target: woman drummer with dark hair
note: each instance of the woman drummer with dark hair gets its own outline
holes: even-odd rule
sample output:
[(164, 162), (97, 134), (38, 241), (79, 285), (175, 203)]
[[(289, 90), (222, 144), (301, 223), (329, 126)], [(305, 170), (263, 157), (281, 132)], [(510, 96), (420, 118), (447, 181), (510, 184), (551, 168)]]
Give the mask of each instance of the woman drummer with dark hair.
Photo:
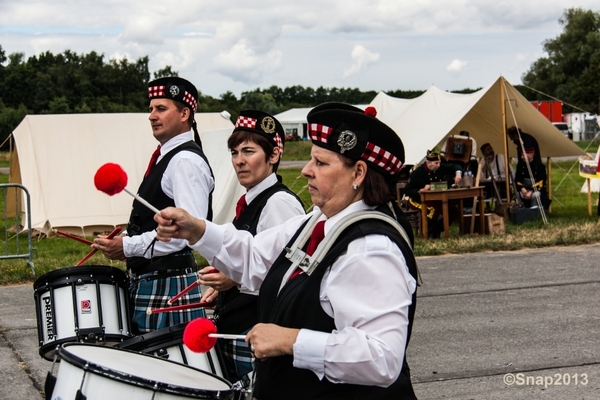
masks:
[[(236, 216), (232, 223), (237, 229), (247, 231), (254, 235), (272, 227), (283, 224), (293, 217), (305, 214), (301, 200), (283, 184), (280, 176), (276, 173), (283, 153), (285, 142), (285, 132), (279, 121), (268, 113), (257, 110), (244, 110), (239, 113), (232, 135), (228, 138), (228, 147), (231, 153), (231, 161), (239, 182), (247, 191), (240, 199), (236, 208)], [(221, 272), (214, 273), (211, 265), (200, 270), (200, 283), (209, 287), (203, 292), (202, 301), (216, 301), (214, 319), (218, 330), (235, 334), (246, 334), (258, 321), (258, 291), (249, 290), (230, 279)], [(249, 381), (248, 375), (253, 371), (252, 355), (248, 344), (241, 340), (231, 340), (221, 339), (218, 343), (221, 350), (228, 380), (238, 382), (245, 387)]]
[[(245, 337), (257, 359), (255, 393), (256, 399), (415, 399), (404, 352), (409, 341), (416, 302), (417, 268), (413, 252), (410, 225), (393, 200), (392, 189), (404, 160), (404, 147), (396, 133), (376, 118), (374, 109), (368, 108), (366, 112), (342, 103), (327, 103), (313, 109), (308, 116), (308, 131), (313, 144), (311, 159), (303, 170), (315, 208), (311, 214), (292, 218), (287, 223), (252, 236), (229, 225), (220, 226), (191, 216), (182, 209), (169, 208), (156, 215), (159, 239), (184, 238), (214, 266), (234, 280), (249, 288), (259, 289), (259, 322)], [(318, 245), (319, 231), (324, 238)]]

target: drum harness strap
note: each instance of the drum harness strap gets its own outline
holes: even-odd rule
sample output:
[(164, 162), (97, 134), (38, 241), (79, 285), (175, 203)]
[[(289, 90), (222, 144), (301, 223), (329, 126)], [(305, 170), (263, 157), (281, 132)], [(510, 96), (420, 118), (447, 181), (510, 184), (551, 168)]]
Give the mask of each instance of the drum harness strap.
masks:
[[(393, 218), (377, 211), (358, 211), (345, 216), (324, 239), (319, 245), (312, 256), (308, 256), (302, 249), (310, 237), (312, 231), (322, 214), (321, 212), (315, 212), (291, 246), (285, 248), (286, 253), (286, 258), (293, 262), (284, 276), (279, 291), (287, 282), (289, 277), (297, 268), (301, 268), (306, 274), (310, 276), (335, 243), (337, 239), (347, 227), (359, 221), (369, 219), (381, 220), (389, 224), (396, 229), (412, 250), (411, 243), (407, 234), (400, 224)], [(417, 283), (421, 286), (422, 280), (419, 271), (417, 267)]]

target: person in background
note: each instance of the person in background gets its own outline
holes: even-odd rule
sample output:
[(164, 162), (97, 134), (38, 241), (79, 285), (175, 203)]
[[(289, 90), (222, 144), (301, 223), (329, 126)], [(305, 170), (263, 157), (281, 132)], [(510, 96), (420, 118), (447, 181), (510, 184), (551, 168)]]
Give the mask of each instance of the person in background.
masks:
[[(232, 224), (238, 229), (247, 231), (254, 235), (272, 227), (285, 223), (291, 218), (305, 213), (300, 199), (283, 184), (281, 178), (276, 172), (284, 150), (285, 136), (283, 128), (279, 121), (267, 113), (255, 110), (245, 110), (240, 112), (233, 132), (228, 141), (228, 146), (231, 152), (231, 161), (240, 183), (247, 190), (236, 206), (236, 216)], [(209, 287), (203, 294), (202, 301), (217, 301), (214, 317), (218, 332), (245, 334), (258, 322), (258, 292), (252, 292), (242, 287), (222, 273), (211, 273), (212, 267), (206, 267), (200, 271), (200, 283)], [(252, 356), (248, 344), (243, 340), (219, 340), (229, 380), (235, 382), (244, 379), (243, 386), (248, 384), (247, 376), (252, 370)]]
[[(202, 149), (194, 118), (197, 107), (198, 93), (193, 84), (179, 77), (168, 77), (151, 81), (148, 86), (151, 131), (160, 145), (152, 156), (143, 180), (138, 190), (140, 196), (159, 209), (171, 206), (183, 207), (198, 218), (212, 219), (212, 193), (215, 185), (212, 171)], [(99, 235), (94, 241), (93, 247), (103, 252), (106, 257), (113, 260), (125, 260), (130, 279), (129, 290), (133, 333), (139, 334), (183, 323), (204, 315), (202, 308), (189, 310), (147, 315), (146, 310), (167, 307), (169, 299), (197, 280), (197, 266), (193, 255), (185, 240), (176, 240), (166, 243), (155, 240), (157, 223), (153, 219), (154, 212), (134, 199), (126, 234), (110, 239)], [(199, 302), (201, 297), (200, 290), (194, 289), (181, 298), (179, 304)]]
[(394, 189), (404, 158), (404, 148), (398, 135), (375, 117), (376, 111), (370, 106), (364, 111), (342, 103), (326, 103), (313, 109), (308, 115), (308, 132), (313, 144), (310, 160), (303, 170), (315, 209), (307, 216), (297, 216), (278, 226), (253, 235), (228, 224), (220, 226), (191, 216), (184, 209), (168, 208), (155, 215), (160, 240), (183, 238), (222, 272), (249, 289), (259, 289), (259, 323), (245, 336), (256, 358), (256, 382), (254, 394), (259, 400), (284, 399), (415, 399), (405, 353), (410, 336), (416, 303), (417, 272), (416, 261), (411, 249), (410, 224), (395, 202)]
[[(480, 149), (483, 155), (479, 162), (481, 169), (481, 177), (480, 183), (485, 186), (486, 190), (487, 198), (491, 198), (495, 196), (494, 192), (495, 190), (492, 181), (497, 182), (495, 186), (499, 192), (498, 194), (501, 199), (506, 199), (506, 165), (504, 156), (501, 154), (495, 154), (494, 150), (489, 143), (484, 143)], [(509, 174), (513, 170), (509, 163)]]
[[(537, 208), (538, 206), (538, 197), (544, 209), (547, 210), (552, 200), (548, 199), (547, 186), (547, 179), (546, 166), (535, 158), (535, 148), (525, 148), (525, 156), (522, 155), (522, 162), (518, 162), (515, 178), (516, 187), (525, 207)], [(531, 176), (529, 172), (529, 167), (531, 170)]]
[[(420, 190), (431, 190), (431, 183), (438, 182), (446, 182), (451, 178), (458, 187), (462, 178), (462, 170), (457, 164), (442, 163), (440, 154), (433, 151), (428, 151), (425, 162), (413, 170), (409, 176), (409, 180), (405, 188), (405, 193), (409, 198), (409, 206), (413, 209), (419, 210), (423, 207), (427, 208), (428, 237), (433, 238), (439, 238), (443, 230), (442, 207), (441, 201), (429, 201), (425, 204), (421, 204)], [(457, 206), (453, 204), (449, 204), (449, 218), (450, 222), (456, 219), (458, 212)]]
[(523, 148), (533, 149), (535, 152), (535, 157), (536, 161), (542, 162), (541, 155), (538, 142), (531, 134), (526, 133), (515, 127), (512, 127), (507, 130), (507, 135), (512, 142), (516, 145), (517, 153), (517, 159), (519, 164), (523, 159)]

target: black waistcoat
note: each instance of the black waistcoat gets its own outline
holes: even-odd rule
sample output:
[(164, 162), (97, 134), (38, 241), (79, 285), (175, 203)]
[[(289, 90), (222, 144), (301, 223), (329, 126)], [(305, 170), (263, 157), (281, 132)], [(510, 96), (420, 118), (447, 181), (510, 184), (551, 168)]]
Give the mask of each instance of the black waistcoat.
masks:
[[(188, 141), (178, 146), (164, 155), (162, 159), (154, 166), (149, 174), (142, 182), (138, 190), (138, 195), (160, 210), (170, 206), (175, 206), (174, 200), (164, 193), (161, 186), (161, 181), (164, 173), (170, 161), (177, 152), (184, 151), (189, 151), (199, 155), (208, 165), (208, 161), (201, 148), (194, 141)], [(134, 236), (157, 229), (157, 224), (154, 220), (154, 212), (138, 201), (134, 200), (130, 217), (127, 228), (127, 232), (128, 236)], [(150, 263), (150, 260), (143, 257), (130, 257), (128, 260), (128, 268), (140, 268), (145, 266)], [(212, 190), (209, 194), (209, 202), (207, 219), (212, 220)]]
[[(416, 262), (411, 249), (398, 232), (386, 222), (368, 219), (357, 222), (346, 229), (338, 238), (326, 256), (311, 275), (302, 274), (290, 281), (277, 293), (282, 279), (290, 265), (283, 252), (272, 266), (261, 287), (259, 299), (259, 322), (273, 323), (286, 327), (331, 332), (335, 329), (334, 320), (323, 311), (319, 298), (321, 281), (326, 271), (346, 248), (352, 240), (371, 234), (382, 234), (387, 236), (398, 245), (404, 256), (411, 275), (417, 280)], [(387, 399), (391, 400), (416, 399), (410, 380), (409, 368), (404, 358), (401, 376), (388, 388), (350, 384), (334, 384), (325, 378), (320, 381), (312, 371), (293, 367), (293, 356), (281, 356), (267, 359), (256, 363), (257, 379), (255, 391), (256, 397), (261, 400), (278, 399), (370, 399)], [(407, 346), (410, 337), (416, 304), (416, 290), (409, 310), (409, 320)], [(287, 246), (291, 245), (302, 229), (302, 226)], [(387, 213), (387, 207), (381, 207), (377, 210)], [(364, 268), (377, 268), (376, 264)], [(402, 214), (399, 219), (405, 218)]]
[[(253, 326), (258, 322), (258, 296), (240, 293), (239, 289), (235, 286), (226, 291), (219, 292), (215, 314), (217, 327), (219, 332), (228, 333), (241, 333)], [(297, 198), (297, 196), (286, 187), (280, 180), (281, 179), (278, 175), (278, 182), (260, 193), (244, 210), (238, 219), (233, 221), (233, 225), (239, 230), (244, 230), (249, 231), (252, 235), (256, 235), (256, 231), (261, 213), (267, 202), (274, 194), (281, 191), (285, 191)], [(300, 198), (298, 200), (301, 205)]]

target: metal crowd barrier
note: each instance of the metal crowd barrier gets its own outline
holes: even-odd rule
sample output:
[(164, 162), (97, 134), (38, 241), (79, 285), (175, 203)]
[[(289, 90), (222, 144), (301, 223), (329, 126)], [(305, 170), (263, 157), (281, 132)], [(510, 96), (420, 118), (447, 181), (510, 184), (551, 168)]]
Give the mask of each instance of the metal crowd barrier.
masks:
[[(33, 260), (32, 234), (31, 223), (31, 211), (30, 196), (28, 190), (23, 186), (19, 184), (8, 183), (6, 184), (0, 184), (0, 202), (2, 205), (2, 219), (0, 223), (1, 234), (0, 243), (2, 250), (0, 250), (0, 260), (22, 258), (28, 260), (28, 264), (34, 277), (35, 275)], [(25, 203), (26, 210), (25, 214), (22, 213), (22, 196), (25, 196)], [(21, 243), (25, 232), (27, 235), (27, 241), (26, 246)], [(23, 225), (23, 215), (26, 216), (26, 225)]]

